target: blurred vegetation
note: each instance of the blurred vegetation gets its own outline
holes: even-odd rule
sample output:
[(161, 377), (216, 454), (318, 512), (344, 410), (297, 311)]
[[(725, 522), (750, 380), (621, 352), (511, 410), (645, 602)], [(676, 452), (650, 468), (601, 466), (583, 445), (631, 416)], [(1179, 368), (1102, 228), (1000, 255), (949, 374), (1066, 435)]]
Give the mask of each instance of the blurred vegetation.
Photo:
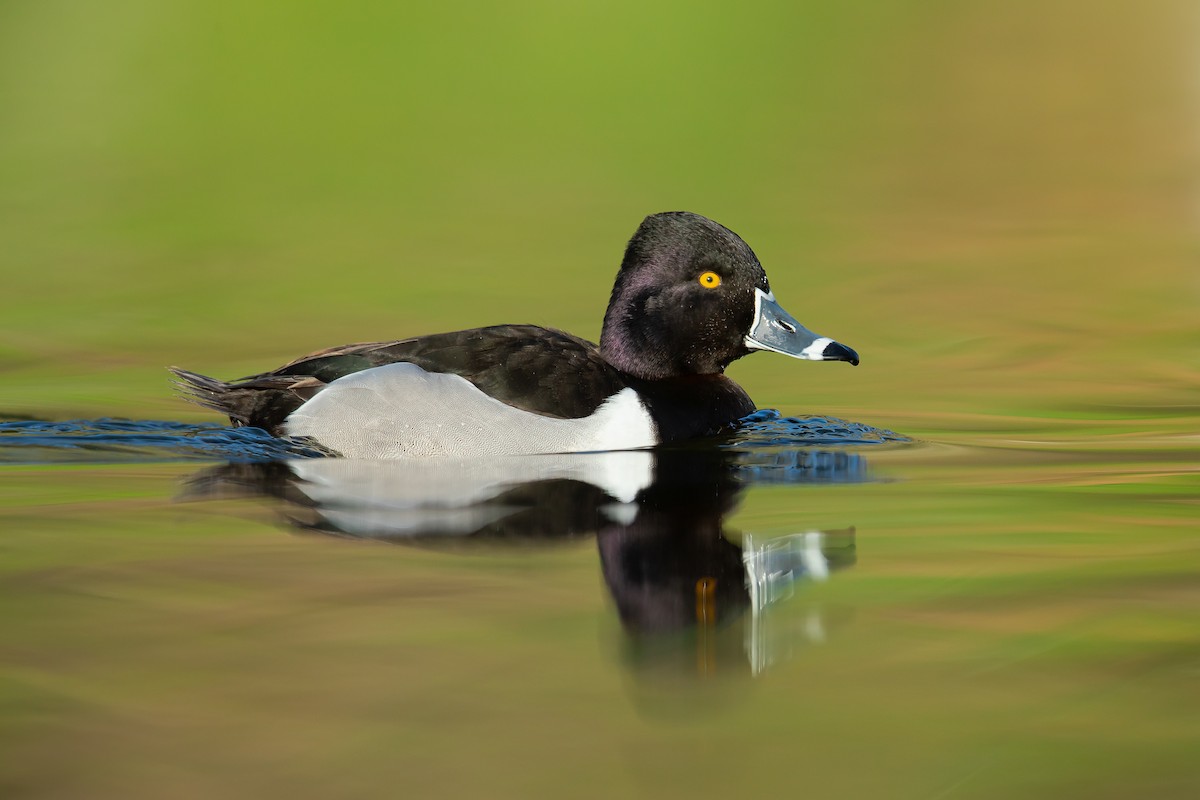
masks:
[(1196, 411), (1197, 195), (1195, 16), (1187, 4), (877, 2), (845, 8), (817, 2), (685, 3), (318, 3), (117, 0), (102, 4), (50, 2), (0, 4), (0, 371), (0, 413), (52, 417), (110, 415), (210, 419), (172, 398), (162, 366), (173, 363), (227, 377), (263, 370), (316, 347), (504, 322), (539, 322), (595, 337), (624, 242), (645, 213), (682, 208), (707, 214), (743, 234), (764, 261), (783, 304), (808, 325), (859, 349), (864, 366), (811, 365), (758, 354), (731, 370), (762, 406), (847, 416), (912, 432), (955, 431), (966, 417), (1169, 417), (1181, 424)]

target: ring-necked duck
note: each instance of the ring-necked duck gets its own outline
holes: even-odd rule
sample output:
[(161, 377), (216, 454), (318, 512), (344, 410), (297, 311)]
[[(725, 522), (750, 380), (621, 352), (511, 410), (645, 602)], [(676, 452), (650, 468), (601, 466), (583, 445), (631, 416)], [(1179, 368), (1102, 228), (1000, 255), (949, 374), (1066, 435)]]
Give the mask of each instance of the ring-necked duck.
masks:
[(746, 392), (722, 373), (731, 362), (755, 350), (768, 350), (806, 360), (860, 361), (854, 350), (805, 329), (776, 302), (759, 259), (737, 234), (705, 217), (686, 211), (648, 216), (630, 240), (606, 312), (599, 346), (564, 332), (531, 325), (501, 325), (389, 342), (346, 345), (316, 352), (275, 370), (227, 383), (172, 367), (190, 400), (227, 415), (234, 425), (258, 426), (278, 435), (309, 438), (346, 457), (387, 458), (414, 456), (512, 454), (632, 449), (719, 432), (756, 409)]

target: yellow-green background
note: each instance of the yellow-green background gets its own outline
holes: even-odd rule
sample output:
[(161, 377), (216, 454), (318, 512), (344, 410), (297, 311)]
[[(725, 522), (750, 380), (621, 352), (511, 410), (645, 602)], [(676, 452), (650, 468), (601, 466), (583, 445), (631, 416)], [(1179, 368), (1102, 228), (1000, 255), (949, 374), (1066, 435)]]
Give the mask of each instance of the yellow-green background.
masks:
[(624, 241), (647, 212), (690, 208), (743, 233), (766, 265), (779, 298), (805, 323), (860, 350), (863, 366), (804, 364), (759, 354), (731, 370), (762, 406), (842, 415), (921, 433), (948, 433), (990, 417), (1156, 417), (1194, 413), (1198, 351), (1200, 176), (1200, 15), (1189, 3), (965, 2), (781, 3), (427, 3), (19, 2), (0, 5), (0, 412), (56, 418), (97, 414), (205, 419), (171, 397), (162, 366), (175, 363), (228, 378), (264, 369), (321, 346), (506, 322), (539, 322), (595, 337)]

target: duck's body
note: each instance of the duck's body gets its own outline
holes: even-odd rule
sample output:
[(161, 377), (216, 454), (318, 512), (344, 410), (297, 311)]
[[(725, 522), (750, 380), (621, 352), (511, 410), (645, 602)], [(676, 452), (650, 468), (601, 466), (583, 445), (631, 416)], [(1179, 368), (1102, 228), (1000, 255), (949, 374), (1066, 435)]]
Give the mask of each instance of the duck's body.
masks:
[(261, 427), (277, 435), (304, 436), (347, 457), (380, 457), (534, 453), (629, 449), (717, 433), (756, 408), (747, 393), (722, 373), (729, 362), (756, 349), (768, 349), (806, 359), (859, 361), (850, 349), (808, 332), (776, 304), (761, 266), (749, 247), (731, 231), (698, 215), (678, 212), (648, 216), (630, 243), (610, 301), (600, 346), (563, 332), (530, 325), (506, 325), (425, 336), (400, 341), (340, 346), (308, 355), (276, 370), (228, 383), (175, 369), (192, 400), (229, 416), (233, 424)]
[(563, 332), (531, 325), (506, 325), (419, 337), (402, 341), (350, 345), (317, 352), (270, 372), (228, 384), (176, 369), (198, 403), (229, 415), (234, 424), (260, 427), (280, 436), (306, 436), (339, 453), (378, 458), (466, 453), (505, 454), (629, 449), (715, 433), (755, 409), (743, 389), (724, 375), (694, 375), (650, 381), (623, 373), (604, 360), (597, 345)]

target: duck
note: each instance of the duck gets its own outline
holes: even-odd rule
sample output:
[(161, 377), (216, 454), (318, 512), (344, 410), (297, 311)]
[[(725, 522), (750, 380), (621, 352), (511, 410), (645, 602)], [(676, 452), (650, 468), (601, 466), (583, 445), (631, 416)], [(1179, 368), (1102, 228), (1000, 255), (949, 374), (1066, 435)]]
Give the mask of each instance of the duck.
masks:
[(528, 324), (498, 325), (390, 341), (340, 345), (308, 354), (273, 370), (227, 382), (176, 367), (169, 367), (184, 398), (228, 417), (233, 426), (254, 426), (275, 435), (310, 442), (333, 455), (352, 458), (462, 457), (633, 450), (723, 433), (757, 408), (745, 390), (723, 373), (733, 361), (760, 350), (804, 360), (861, 363), (855, 350), (805, 328), (777, 302), (762, 264), (748, 244), (730, 229), (697, 213), (677, 211), (646, 216), (628, 243), (605, 312), (599, 345), (560, 330)]

